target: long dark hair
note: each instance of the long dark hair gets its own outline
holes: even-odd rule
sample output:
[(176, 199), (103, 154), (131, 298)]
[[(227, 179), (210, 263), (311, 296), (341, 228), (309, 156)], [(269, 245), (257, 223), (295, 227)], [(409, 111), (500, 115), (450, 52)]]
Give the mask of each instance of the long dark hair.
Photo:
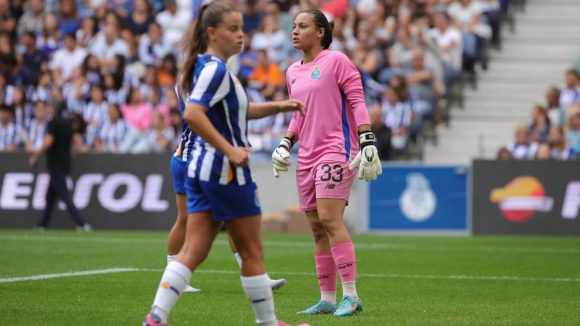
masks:
[(321, 41), (321, 46), (322, 44), (323, 49), (328, 49), (333, 39), (332, 32), (334, 28), (334, 21), (329, 22), (324, 14), (319, 10), (313, 9), (307, 10), (300, 13), (305, 13), (309, 14), (313, 16), (313, 21), (317, 29), (324, 28), (324, 35)]
[(206, 32), (207, 28), (210, 27), (216, 28), (222, 21), (224, 15), (230, 12), (238, 11), (235, 7), (230, 4), (222, 2), (213, 2), (208, 4), (204, 4), (199, 11), (198, 18), (193, 31), (187, 34), (182, 43), (188, 45), (186, 48), (187, 58), (183, 65), (182, 72), (183, 78), (181, 78), (181, 87), (185, 95), (189, 92), (192, 82), (191, 76), (193, 74), (198, 55), (203, 53), (207, 50), (208, 44), (208, 38)]

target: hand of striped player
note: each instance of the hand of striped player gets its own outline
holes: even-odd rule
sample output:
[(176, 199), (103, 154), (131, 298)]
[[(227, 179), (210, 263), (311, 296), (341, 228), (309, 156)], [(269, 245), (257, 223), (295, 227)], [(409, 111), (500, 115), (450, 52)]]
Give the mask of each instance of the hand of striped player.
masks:
[(376, 137), (371, 131), (363, 131), (359, 133), (360, 150), (356, 157), (349, 165), (349, 170), (353, 170), (354, 168), (359, 167), (358, 177), (360, 180), (364, 179), (368, 182), (372, 180), (376, 180), (378, 175), (382, 175), (382, 168), (378, 154), (377, 148), (374, 144)]
[(287, 136), (281, 140), (279, 146), (275, 150), (272, 155), (272, 159), (274, 176), (277, 178), (279, 177), (279, 171), (288, 171), (289, 167), (291, 163), (289, 159), (290, 155), (289, 151), (292, 146), (291, 140)]

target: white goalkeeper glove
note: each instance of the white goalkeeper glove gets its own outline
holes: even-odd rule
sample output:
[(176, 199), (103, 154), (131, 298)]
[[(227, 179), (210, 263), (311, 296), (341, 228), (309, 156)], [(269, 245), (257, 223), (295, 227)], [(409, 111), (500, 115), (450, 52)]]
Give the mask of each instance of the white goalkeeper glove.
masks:
[(289, 151), (292, 147), (292, 142), (290, 138), (284, 137), (281, 141), (279, 145), (274, 151), (272, 155), (272, 159), (274, 176), (277, 178), (279, 177), (279, 171), (288, 171), (289, 167), (291, 164), (290, 159), (289, 161), (290, 155)]
[(375, 135), (370, 131), (363, 131), (359, 133), (360, 150), (356, 157), (349, 165), (349, 171), (359, 167), (358, 177), (360, 181), (364, 178), (367, 182), (377, 179), (377, 176), (382, 174), (382, 166), (378, 156), (378, 152), (374, 143), (376, 139)]

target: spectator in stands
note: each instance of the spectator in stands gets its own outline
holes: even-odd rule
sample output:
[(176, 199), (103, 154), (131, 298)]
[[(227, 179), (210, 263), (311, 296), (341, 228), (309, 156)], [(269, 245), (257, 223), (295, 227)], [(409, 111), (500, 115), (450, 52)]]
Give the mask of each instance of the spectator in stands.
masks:
[(62, 35), (59, 29), (58, 22), (56, 15), (50, 13), (45, 15), (43, 27), (42, 31), (36, 39), (36, 47), (43, 51), (50, 56), (60, 47), (61, 37)]
[(32, 72), (33, 76), (31, 77), (36, 77), (40, 72), (44, 72), (48, 71), (48, 65), (49, 59), (48, 55), (44, 51), (37, 49), (36, 44), (36, 39), (35, 35), (31, 32), (24, 32), (20, 39), (20, 44), (22, 48), (23, 53), (22, 54), (23, 65)]
[(97, 57), (100, 63), (101, 67), (106, 68), (114, 66), (115, 62), (114, 59), (115, 55), (120, 54), (127, 58), (130, 56), (129, 47), (126, 41), (120, 38), (118, 28), (112, 24), (108, 23), (104, 28), (103, 38), (98, 38), (94, 43), (91, 49), (91, 53)]
[(550, 121), (547, 115), (545, 108), (537, 104), (532, 111), (532, 121), (529, 128), (531, 133), (531, 137), (533, 142), (538, 142), (542, 143), (547, 141), (548, 134), (550, 126)]
[(261, 31), (257, 33), (252, 37), (251, 46), (254, 50), (265, 50), (270, 61), (280, 64), (288, 58), (292, 44), (290, 37), (284, 31), (279, 28), (275, 15), (265, 15), (262, 21), (262, 26)]
[(517, 160), (532, 160), (535, 156), (538, 146), (538, 142), (532, 142), (531, 139), (530, 128), (526, 126), (519, 126), (516, 131), (516, 136), (515, 143), (508, 145), (507, 149), (513, 158)]
[(436, 89), (433, 80), (433, 73), (425, 67), (424, 62), (425, 58), (422, 49), (416, 49), (412, 51), (413, 55), (410, 68), (403, 70), (405, 74), (405, 80), (409, 90), (409, 92), (413, 100), (413, 109), (420, 115), (432, 115), (434, 111), (436, 98)]
[(447, 10), (447, 12), (453, 21), (453, 25), (462, 31), (463, 59), (464, 57), (468, 70), (473, 70), (473, 64), (477, 56), (477, 49), (478, 37), (476, 33), (476, 29), (480, 24), (482, 11), (478, 3), (471, 0), (459, 0), (450, 4)]
[(5, 104), (0, 104), (0, 152), (10, 152), (14, 151), (18, 149), (18, 145), (20, 141), (18, 130), (16, 125), (13, 121), (13, 114), (14, 112), (13, 107)]
[(131, 88), (128, 95), (127, 103), (120, 106), (122, 114), (129, 127), (129, 131), (125, 136), (120, 148), (120, 153), (144, 153), (148, 151), (147, 130), (152, 126), (153, 111), (152, 107), (143, 100), (140, 89), (138, 88)]
[(30, 32), (36, 35), (41, 33), (44, 25), (44, 19), (43, 0), (28, 0), (27, 5), (29, 10), (21, 16), (18, 22), (17, 32), (18, 36), (22, 35), (25, 32)]
[(357, 32), (357, 45), (352, 52), (352, 60), (355, 65), (361, 72), (363, 83), (364, 84), (366, 79), (371, 78), (376, 73), (378, 68), (379, 55), (374, 48), (374, 40), (371, 36), (368, 25), (360, 23)]
[(47, 118), (46, 103), (39, 101), (34, 104), (34, 117), (31, 121), (27, 128), (25, 147), (26, 152), (30, 153), (39, 150), (42, 146), (44, 142), (44, 138), (47, 130), (48, 119)]
[(252, 33), (244, 33), (244, 39), (243, 44), (244, 44), (242, 52), (239, 54), (240, 66), (239, 76), (242, 78), (247, 79), (249, 78), (257, 64), (257, 57), (258, 55), (256, 50), (251, 47)]
[(94, 147), (96, 139), (99, 137), (99, 132), (103, 125), (109, 118), (108, 113), (109, 105), (104, 99), (104, 93), (103, 88), (99, 85), (91, 86), (90, 95), (90, 101), (86, 105), (83, 113), (83, 117), (87, 123), (86, 134), (86, 143)]
[(435, 39), (442, 53), (441, 53), (445, 75), (445, 88), (448, 93), (451, 88), (451, 84), (460, 77), (462, 68), (462, 47), (463, 49), (461, 32), (455, 28), (450, 26), (450, 18), (445, 12), (435, 14), (434, 22), (435, 27), (431, 30), (431, 34)]
[(560, 106), (566, 109), (569, 105), (580, 103), (580, 78), (578, 73), (574, 70), (569, 70), (566, 74), (566, 87), (561, 91), (560, 98)]
[(160, 66), (164, 57), (172, 51), (172, 45), (169, 41), (165, 39), (161, 26), (158, 23), (154, 22), (149, 25), (147, 34), (145, 34), (140, 38), (139, 45), (139, 60), (145, 64)]
[(343, 31), (343, 19), (339, 18), (334, 18), (333, 38), (333, 42), (329, 45), (329, 50), (337, 51), (341, 51), (349, 56), (354, 48), (357, 46), (357, 42), (355, 38), (351, 36), (347, 37)]
[(541, 143), (543, 144), (539, 144), (539, 145), (534, 158), (536, 160), (552, 160), (552, 157), (550, 145), (546, 143)]
[(4, 104), (11, 105), (13, 104), (13, 98), (14, 86), (10, 85), (8, 82), (8, 78), (5, 73), (0, 73), (0, 104)]
[(134, 0), (134, 10), (127, 17), (127, 27), (135, 37), (135, 41), (139, 44), (140, 37), (148, 31), (149, 25), (155, 21), (151, 11), (151, 6), (147, 0)]
[(102, 81), (99, 63), (96, 57), (91, 54), (87, 54), (84, 59), (81, 68), (83, 75), (87, 76), (87, 80), (91, 86), (96, 85), (100, 85)]
[(566, 161), (569, 160), (576, 160), (576, 155), (574, 151), (571, 146), (567, 143), (564, 134), (563, 127), (556, 125), (550, 127), (548, 138), (548, 143), (551, 148), (551, 154), (553, 159)]
[(512, 155), (509, 150), (505, 147), (502, 147), (498, 152), (497, 156), (497, 160), (512, 160), (514, 159)]
[(167, 152), (174, 149), (175, 133), (174, 129), (170, 126), (166, 126), (163, 114), (158, 111), (153, 114), (152, 128), (149, 132), (148, 136), (149, 146), (152, 152), (158, 153)]
[(156, 106), (160, 103), (165, 102), (165, 94), (159, 83), (157, 75), (157, 68), (154, 66), (147, 66), (145, 74), (143, 77), (143, 81), (140, 86), (140, 92), (143, 99), (148, 104), (152, 107)]
[(83, 65), (83, 63), (87, 55), (87, 51), (82, 47), (77, 45), (75, 33), (69, 33), (64, 36), (64, 47), (56, 51), (50, 63), (50, 68), (52, 72), (52, 78), (57, 85), (62, 85), (70, 80), (75, 69)]
[(249, 78), (249, 85), (251, 88), (258, 89), (266, 100), (271, 100), (277, 89), (284, 86), (284, 76), (278, 64), (269, 60), (265, 50), (259, 50), (257, 53), (257, 60), (255, 68)]
[[(6, 32), (2, 32), (1, 34), (0, 32), (0, 55), (7, 56), (11, 55), (15, 55), (16, 52), (13, 44), (11, 35)], [(19, 47), (19, 52), (23, 52), (23, 48)]]
[(6, 58), (2, 61), (3, 67), (7, 71), (9, 78), (9, 82), (11, 85), (20, 86), (18, 85), (26, 86), (30, 85), (33, 81), (33, 76), (31, 71), (24, 65), (23, 60), (23, 56), (19, 54), (17, 55), (11, 55)]
[(175, 137), (174, 145), (176, 146), (180, 143), (182, 136), (182, 117), (180, 112), (178, 108), (171, 107), (173, 108), (170, 109), (171, 127), (174, 129)]
[(192, 17), (190, 12), (183, 10), (178, 10), (175, 0), (165, 0), (165, 10), (156, 15), (156, 22), (161, 26), (165, 38), (171, 46), (175, 46), (180, 41), (187, 30)]
[(546, 91), (547, 112), (551, 125), (555, 125), (564, 126), (566, 116), (566, 112), (564, 108), (560, 104), (560, 90), (555, 87), (551, 87)]
[(61, 35), (65, 35), (70, 33), (74, 34), (80, 27), (81, 22), (78, 16), (78, 12), (75, 0), (60, 0), (60, 4), (58, 14), (58, 23)]
[(278, 0), (267, 0), (265, 6), (265, 15), (273, 15), (276, 19), (281, 30), (285, 32), (289, 36), (291, 35), (293, 27), (293, 19), (288, 12), (283, 12), (281, 6), (282, 6), (282, 2)]
[(95, 149), (98, 151), (105, 152), (118, 153), (124, 138), (128, 130), (128, 126), (122, 117), (122, 115), (119, 106), (115, 104), (108, 104), (108, 115), (109, 119), (105, 121), (100, 131), (98, 139), (95, 142)]
[(568, 125), (569, 129), (568, 138), (568, 142), (573, 150), (576, 156), (580, 156), (580, 106), (573, 106), (569, 108), (570, 114)]
[(10, 5), (9, 0), (0, 0), (0, 32), (5, 33), (12, 35), (15, 33), (17, 21), (10, 11)]
[(243, 29), (245, 34), (250, 33), (259, 29), (262, 20), (262, 16), (261, 12), (257, 9), (256, 0), (247, 0), (243, 6)]
[(157, 70), (159, 85), (162, 87), (169, 87), (173, 88), (176, 82), (176, 77), (178, 72), (177, 63), (174, 55), (170, 53), (163, 58), (161, 66)]
[(77, 67), (74, 71), (70, 82), (65, 83), (62, 88), (64, 97), (69, 111), (75, 112), (83, 116), (86, 103), (90, 95), (90, 86), (86, 77), (82, 72), (82, 67)]
[(381, 161), (385, 161), (389, 160), (390, 156), (391, 148), (391, 130), (384, 124), (382, 110), (380, 104), (374, 104), (370, 109), (370, 113), (371, 129), (376, 137), (378, 154)]
[(36, 102), (40, 101), (44, 102), (48, 102), (51, 98), (50, 94), (51, 90), (51, 78), (49, 72), (45, 72), (40, 74), (35, 85), (31, 95), (32, 102)]
[(103, 76), (103, 83), (105, 90), (105, 98), (108, 103), (113, 104), (121, 105), (125, 103), (127, 99), (127, 92), (123, 86), (123, 78), (117, 78), (112, 74), (109, 73)]
[(87, 16), (83, 18), (80, 29), (77, 30), (75, 35), (77, 39), (78, 45), (84, 48), (88, 48), (95, 39), (98, 32), (98, 26), (97, 19), (93, 16)]
[(492, 35), (492, 44), (499, 47), (500, 43), (500, 32), (501, 30), (500, 25), (501, 21), (500, 4), (498, 0), (476, 0), (480, 6), (482, 13), (482, 20), (486, 23), (491, 27)]
[(408, 104), (403, 102), (399, 97), (395, 89), (389, 88), (384, 92), (385, 96), (382, 103), (382, 111), (384, 123), (391, 131), (391, 145), (393, 150), (398, 151), (402, 151), (407, 147), (408, 137), (408, 129), (411, 124), (411, 109)]
[(12, 104), (14, 108), (14, 115), (15, 113), (14, 121), (17, 127), (22, 130), (25, 130), (25, 127), (29, 125), (31, 118), (32, 120), (33, 109), (31, 103), (27, 101), (26, 92), (24, 86), (13, 87)]

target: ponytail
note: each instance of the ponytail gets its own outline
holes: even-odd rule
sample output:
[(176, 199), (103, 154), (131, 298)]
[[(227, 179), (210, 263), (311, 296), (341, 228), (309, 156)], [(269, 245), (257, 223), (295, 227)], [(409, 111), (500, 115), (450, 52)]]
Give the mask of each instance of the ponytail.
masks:
[(185, 49), (187, 56), (182, 68), (182, 75), (180, 84), (183, 94), (189, 94), (193, 82), (192, 77), (197, 61), (198, 55), (205, 53), (207, 50), (209, 42), (208, 36), (206, 32), (209, 27), (217, 28), (222, 21), (224, 15), (229, 12), (238, 11), (235, 7), (230, 4), (222, 2), (210, 2), (212, 3), (202, 5), (199, 12), (198, 17), (193, 29), (183, 38), (182, 45)]
[[(183, 45), (187, 53), (187, 58), (184, 63), (182, 69), (181, 87), (183, 94), (188, 94), (190, 90), (192, 82), (192, 78), (191, 77), (193, 74), (198, 55), (204, 53), (207, 49), (207, 36), (202, 28), (202, 21), (205, 10), (209, 5), (204, 3), (199, 11), (198, 18), (194, 25), (194, 28), (187, 33), (183, 40)], [(188, 40), (191, 44), (187, 45)]]

